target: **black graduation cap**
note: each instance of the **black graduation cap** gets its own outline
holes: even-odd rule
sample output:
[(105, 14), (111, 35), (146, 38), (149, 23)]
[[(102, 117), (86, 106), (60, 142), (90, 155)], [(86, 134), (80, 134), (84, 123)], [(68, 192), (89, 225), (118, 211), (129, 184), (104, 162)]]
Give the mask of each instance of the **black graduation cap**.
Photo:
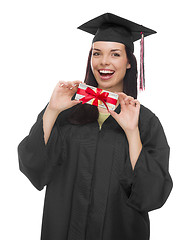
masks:
[(156, 31), (150, 29), (138, 24), (118, 16), (111, 13), (105, 13), (85, 23), (78, 27), (78, 29), (79, 29), (92, 34), (95, 35), (93, 39), (93, 43), (97, 41), (106, 41), (117, 42), (122, 43), (128, 47), (133, 54), (134, 50), (134, 46), (133, 42), (138, 40), (141, 39), (141, 43), (140, 64), (140, 89), (143, 89), (145, 87), (144, 68), (144, 61), (143, 63), (144, 57), (144, 37), (156, 33)]

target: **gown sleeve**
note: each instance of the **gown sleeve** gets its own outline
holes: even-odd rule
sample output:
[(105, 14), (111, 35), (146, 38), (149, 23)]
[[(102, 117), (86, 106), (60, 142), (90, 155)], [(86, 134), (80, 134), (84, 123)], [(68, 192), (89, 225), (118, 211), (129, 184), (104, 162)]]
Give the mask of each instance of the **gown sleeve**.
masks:
[(171, 177), (168, 170), (169, 164), (169, 155), (170, 149), (168, 144), (166, 138), (164, 131), (160, 122), (158, 118), (154, 115), (145, 126), (145, 130), (142, 130), (141, 137), (142, 145), (142, 149), (139, 156), (135, 166), (134, 171), (131, 167), (131, 165), (127, 162), (131, 160), (128, 157), (124, 171), (120, 178), (121, 184), (127, 193), (127, 204), (132, 207), (139, 211), (150, 211), (159, 208), (164, 204), (168, 197), (171, 191), (173, 184)]
[(48, 184), (50, 180), (55, 167), (60, 164), (61, 156), (61, 152), (62, 140), (60, 134), (60, 130), (57, 121), (57, 119), (52, 129), (50, 136), (46, 145), (45, 146), (44, 138), (43, 125), (43, 121), (42, 117), (46, 108), (45, 107), (39, 115), (35, 123), (30, 130), (29, 135), (24, 138), (20, 143), (18, 149), (19, 167), (21, 171), (31, 182), (38, 190), (43, 190), (44, 186)]

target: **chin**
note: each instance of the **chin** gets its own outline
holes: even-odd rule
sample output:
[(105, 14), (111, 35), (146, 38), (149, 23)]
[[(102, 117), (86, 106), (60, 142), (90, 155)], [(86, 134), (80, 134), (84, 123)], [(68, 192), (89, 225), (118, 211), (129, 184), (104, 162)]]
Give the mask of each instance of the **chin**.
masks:
[(116, 85), (117, 84), (113, 83), (112, 79), (111, 81), (103, 81), (99, 80), (101, 81), (97, 81), (98, 85), (98, 89), (99, 88), (109, 91), (113, 92), (117, 92), (122, 91), (123, 87), (123, 86), (122, 84)]
[(113, 87), (113, 85), (109, 83), (104, 83), (100, 81), (98, 81), (98, 88), (105, 89), (103, 90), (108, 89)]

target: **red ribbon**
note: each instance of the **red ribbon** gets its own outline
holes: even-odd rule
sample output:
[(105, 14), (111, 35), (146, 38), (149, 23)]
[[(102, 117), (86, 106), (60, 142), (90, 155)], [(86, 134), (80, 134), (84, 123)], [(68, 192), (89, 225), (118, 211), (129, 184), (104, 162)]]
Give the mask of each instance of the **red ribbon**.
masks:
[[(102, 92), (102, 89), (99, 89), (97, 88), (95, 93), (91, 88), (87, 87), (85, 91), (83, 90), (85, 95), (85, 92), (88, 94), (84, 97), (78, 100), (81, 101), (83, 102), (81, 103), (85, 103), (94, 98), (94, 100), (92, 104), (96, 106), (98, 106), (98, 100), (101, 100), (103, 102), (107, 109), (109, 111), (108, 107), (106, 103), (106, 102), (108, 98), (109, 93), (107, 92), (100, 93)], [(81, 91), (83, 95), (82, 89), (78, 89), (77, 93), (80, 94), (81, 94)]]

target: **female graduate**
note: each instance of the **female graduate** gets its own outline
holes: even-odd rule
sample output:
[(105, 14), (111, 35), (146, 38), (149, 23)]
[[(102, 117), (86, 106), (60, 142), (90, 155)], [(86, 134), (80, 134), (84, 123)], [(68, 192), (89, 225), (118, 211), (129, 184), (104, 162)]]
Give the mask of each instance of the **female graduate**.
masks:
[(118, 93), (119, 98), (115, 111), (109, 111), (92, 105), (82, 104), (74, 98), (80, 81), (69, 82), (65, 81), (60, 81), (55, 88), (48, 104), (39, 115), (28, 136), (20, 143), (18, 148), (20, 169), (38, 190), (42, 190), (46, 185), (46, 191), (42, 227), (41, 240), (148, 240), (150, 235), (150, 228), (148, 212), (161, 207), (168, 197), (172, 188), (172, 181), (168, 171), (169, 147), (161, 123), (155, 114), (138, 102), (137, 97), (137, 67), (135, 58), (133, 54), (133, 42), (141, 37), (141, 32), (146, 36), (156, 32), (112, 14), (106, 13), (78, 27), (95, 35), (89, 56), (85, 83), (105, 90)]

